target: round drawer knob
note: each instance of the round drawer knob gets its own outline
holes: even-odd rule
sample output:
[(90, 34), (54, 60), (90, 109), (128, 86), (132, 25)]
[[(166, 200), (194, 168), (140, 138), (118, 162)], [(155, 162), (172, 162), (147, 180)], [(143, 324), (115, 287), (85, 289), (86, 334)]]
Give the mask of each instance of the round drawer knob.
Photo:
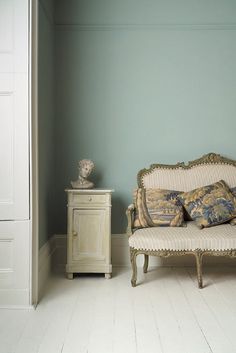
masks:
[(89, 197), (89, 201), (92, 201), (92, 197)]
[(75, 231), (72, 232), (72, 233), (74, 237), (77, 236), (77, 232)]

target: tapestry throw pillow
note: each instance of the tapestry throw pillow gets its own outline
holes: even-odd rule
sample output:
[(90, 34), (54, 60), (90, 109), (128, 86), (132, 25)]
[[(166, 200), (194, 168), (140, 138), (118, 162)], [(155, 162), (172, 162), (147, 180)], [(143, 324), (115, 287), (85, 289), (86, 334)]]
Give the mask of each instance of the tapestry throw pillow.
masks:
[(136, 211), (134, 219), (134, 227), (139, 228), (161, 226), (172, 226), (174, 227), (183, 226), (184, 221), (183, 214), (183, 208), (181, 203), (176, 196), (181, 192), (171, 190), (153, 189), (138, 188), (134, 190), (134, 196), (133, 194), (135, 209)]
[[(230, 189), (236, 200), (236, 187)], [(236, 218), (232, 218), (234, 219), (230, 220), (230, 224), (232, 225), (236, 225)]]
[(223, 223), (227, 222), (236, 216), (236, 200), (226, 183), (222, 180), (213, 184), (195, 189), (189, 192), (182, 193), (177, 196), (191, 217), (196, 223), (200, 228), (209, 227)]

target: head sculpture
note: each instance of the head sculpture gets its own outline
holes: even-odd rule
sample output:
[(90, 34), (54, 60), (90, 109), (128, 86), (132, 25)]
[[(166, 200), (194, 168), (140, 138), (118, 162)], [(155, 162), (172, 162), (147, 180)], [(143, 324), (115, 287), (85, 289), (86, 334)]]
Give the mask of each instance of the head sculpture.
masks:
[(78, 164), (78, 169), (79, 173), (78, 178), (76, 181), (72, 181), (71, 183), (73, 188), (80, 189), (89, 189), (94, 187), (94, 183), (88, 180), (87, 179), (87, 178), (91, 173), (94, 168), (94, 162), (88, 159), (82, 159), (84, 160), (80, 160)]
[(80, 161), (79, 160), (78, 166), (79, 172), (79, 176), (81, 176), (83, 178), (87, 178), (91, 173), (94, 168), (94, 164), (93, 161), (92, 161), (88, 159), (84, 159)]

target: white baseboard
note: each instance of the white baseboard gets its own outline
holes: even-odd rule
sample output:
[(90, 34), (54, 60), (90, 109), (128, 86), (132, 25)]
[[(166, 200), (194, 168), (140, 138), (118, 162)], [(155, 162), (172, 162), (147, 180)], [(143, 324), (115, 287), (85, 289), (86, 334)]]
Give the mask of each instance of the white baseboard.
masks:
[[(41, 298), (47, 281), (52, 271), (57, 272), (64, 273), (66, 264), (66, 245), (67, 235), (54, 235), (40, 248), (39, 255), (39, 299)], [(113, 234), (112, 237), (111, 247), (112, 257), (112, 267), (130, 267), (128, 239), (126, 234)], [(151, 256), (149, 262), (149, 266), (152, 268), (163, 266), (195, 266), (195, 258), (192, 256), (162, 258)], [(236, 265), (234, 260), (223, 257), (204, 257), (204, 263), (208, 265), (218, 265), (222, 264), (229, 265)], [(139, 268), (143, 265), (143, 256), (137, 256), (137, 264)]]
[[(128, 240), (126, 234), (113, 234), (111, 238), (112, 238), (111, 246), (112, 260), (112, 267), (130, 267), (130, 262)], [(65, 271), (66, 259), (66, 243), (67, 235), (54, 235), (54, 248), (53, 255), (52, 266), (55, 271)], [(171, 266), (195, 266), (195, 258), (190, 255), (188, 256), (178, 257), (162, 258), (151, 256), (149, 263), (150, 267)], [(222, 257), (204, 257), (204, 263), (210, 265), (224, 264), (231, 265), (236, 263), (228, 258)], [(143, 256), (137, 256), (137, 264), (140, 268), (143, 264)]]
[[(66, 260), (66, 245), (67, 235), (54, 235), (49, 240), (49, 241), (42, 246), (39, 252), (39, 299), (41, 296), (46, 282), (52, 271), (59, 272), (65, 272)], [(112, 257), (112, 267), (130, 267), (130, 262), (128, 240), (126, 234), (113, 234), (112, 237), (111, 247)], [(162, 258), (150, 256), (149, 267), (172, 266), (195, 266), (195, 258), (191, 256), (178, 257)], [(236, 263), (230, 259), (223, 257), (205, 257), (204, 262), (206, 264), (213, 265), (222, 264), (233, 265)], [(143, 256), (137, 256), (137, 264), (139, 268), (143, 265)]]
[(38, 281), (39, 294), (38, 296), (40, 301), (45, 287), (45, 285), (49, 277), (52, 270), (52, 263), (53, 255), (55, 251), (56, 248), (55, 243), (55, 239), (53, 235), (40, 249), (39, 252), (39, 270)]
[[(115, 267), (126, 267), (130, 266), (130, 259), (129, 254), (128, 239), (126, 234), (112, 234), (111, 248), (112, 266)], [(54, 235), (54, 239), (55, 249), (53, 257), (53, 269), (57, 272), (61, 272), (65, 271), (66, 261), (66, 245), (67, 235)], [(156, 258), (152, 258), (150, 262), (150, 266), (161, 266), (161, 259)], [(142, 258), (138, 256), (137, 261), (138, 266), (142, 266)]]

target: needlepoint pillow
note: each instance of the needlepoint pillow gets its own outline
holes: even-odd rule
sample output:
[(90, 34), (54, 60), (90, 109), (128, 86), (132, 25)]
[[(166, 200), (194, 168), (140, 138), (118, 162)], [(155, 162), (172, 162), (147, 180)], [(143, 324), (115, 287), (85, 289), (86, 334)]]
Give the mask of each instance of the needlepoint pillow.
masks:
[(138, 188), (134, 190), (133, 198), (136, 211), (134, 221), (134, 227), (137, 228), (149, 227), (162, 226), (183, 226), (184, 222), (183, 213), (183, 208), (181, 203), (176, 196), (181, 192), (171, 190), (153, 189)]
[(181, 202), (191, 217), (197, 224), (200, 228), (209, 227), (223, 223), (227, 222), (236, 216), (236, 200), (226, 183), (222, 180), (210, 185), (195, 189), (189, 192), (181, 193), (178, 197)]

